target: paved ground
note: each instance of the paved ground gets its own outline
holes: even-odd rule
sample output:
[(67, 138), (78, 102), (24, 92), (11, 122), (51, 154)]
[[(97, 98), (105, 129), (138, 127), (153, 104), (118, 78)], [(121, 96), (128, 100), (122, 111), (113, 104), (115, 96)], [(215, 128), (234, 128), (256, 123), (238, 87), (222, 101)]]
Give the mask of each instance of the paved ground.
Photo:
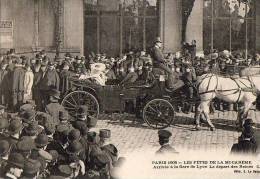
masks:
[[(186, 115), (182, 114), (178, 114), (176, 120), (174, 121), (174, 125), (168, 128), (172, 133), (171, 143), (178, 149), (180, 150), (184, 148), (194, 150), (200, 149), (201, 150), (207, 150), (209, 149), (215, 151), (221, 150), (225, 147), (228, 151), (231, 148), (232, 144), (236, 142), (238, 137), (241, 134), (235, 129), (236, 112), (217, 112), (211, 116), (213, 122), (216, 127), (216, 131), (213, 132), (208, 130), (207, 126), (204, 126), (201, 131), (195, 131), (193, 123), (193, 114)], [(111, 115), (101, 115), (97, 127), (96, 131), (101, 128), (109, 128), (112, 132), (112, 141), (119, 149), (121, 156), (130, 152), (137, 152), (148, 148), (155, 151), (159, 148), (157, 130), (151, 129), (145, 124), (140, 124), (133, 121), (135, 117), (127, 114), (115, 114)], [(250, 111), (249, 116), (254, 119), (255, 122), (258, 129), (260, 125), (260, 112)], [(123, 124), (120, 121), (121, 118), (125, 119)]]

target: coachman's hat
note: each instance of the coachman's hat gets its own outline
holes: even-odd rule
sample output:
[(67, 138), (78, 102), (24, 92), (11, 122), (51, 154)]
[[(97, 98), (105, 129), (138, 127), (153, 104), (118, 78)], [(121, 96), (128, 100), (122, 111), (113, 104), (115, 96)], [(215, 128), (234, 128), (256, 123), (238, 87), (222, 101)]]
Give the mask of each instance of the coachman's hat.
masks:
[(162, 43), (161, 38), (159, 37), (157, 37), (155, 41), (155, 43)]

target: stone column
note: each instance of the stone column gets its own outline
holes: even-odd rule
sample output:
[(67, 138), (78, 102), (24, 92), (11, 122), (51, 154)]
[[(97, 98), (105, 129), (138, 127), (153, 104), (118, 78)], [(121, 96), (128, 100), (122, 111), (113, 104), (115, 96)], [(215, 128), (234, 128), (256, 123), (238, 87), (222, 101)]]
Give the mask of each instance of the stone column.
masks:
[(161, 38), (164, 43), (164, 52), (175, 52), (180, 50), (181, 48), (182, 18), (182, 8), (181, 4), (182, 4), (181, 0), (163, 0), (161, 1), (160, 14), (160, 34)]
[(259, 0), (255, 0), (256, 6), (256, 11), (255, 9), (256, 17), (256, 22), (255, 20), (256, 24), (256, 28), (255, 26), (256, 30), (256, 35), (255, 33), (256, 37), (256, 43), (255, 41), (256, 45), (256, 50), (259, 54), (260, 52), (260, 2)]
[(188, 19), (188, 21), (186, 29), (186, 42), (191, 43), (192, 40), (196, 40), (197, 42), (197, 51), (199, 51), (203, 50), (203, 6), (204, 0), (195, 0), (193, 8), (191, 13)]

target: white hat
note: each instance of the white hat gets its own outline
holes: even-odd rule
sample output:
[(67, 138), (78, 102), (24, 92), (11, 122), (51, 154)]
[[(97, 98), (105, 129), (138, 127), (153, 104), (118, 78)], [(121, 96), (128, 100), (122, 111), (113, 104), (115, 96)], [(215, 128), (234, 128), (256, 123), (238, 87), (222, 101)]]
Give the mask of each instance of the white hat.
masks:
[(100, 72), (105, 71), (106, 67), (106, 65), (102, 63), (94, 63), (92, 64), (91, 65), (91, 71), (99, 71)]

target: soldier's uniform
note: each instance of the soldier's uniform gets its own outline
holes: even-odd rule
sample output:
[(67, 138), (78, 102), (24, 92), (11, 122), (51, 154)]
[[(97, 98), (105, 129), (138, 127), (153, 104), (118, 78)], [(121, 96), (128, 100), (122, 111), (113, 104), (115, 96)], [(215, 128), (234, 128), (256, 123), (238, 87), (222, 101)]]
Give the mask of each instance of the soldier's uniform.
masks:
[(158, 154), (164, 154), (173, 153), (177, 154), (178, 153), (172, 146), (171, 147), (169, 143), (169, 139), (172, 135), (171, 132), (170, 132), (167, 130), (159, 130), (158, 133), (159, 138), (159, 142), (161, 146), (161, 148), (155, 153)]

